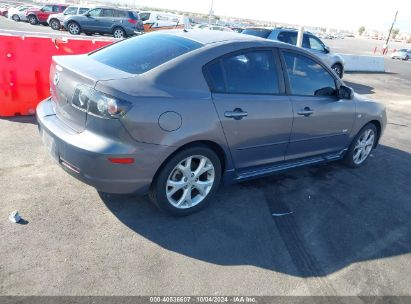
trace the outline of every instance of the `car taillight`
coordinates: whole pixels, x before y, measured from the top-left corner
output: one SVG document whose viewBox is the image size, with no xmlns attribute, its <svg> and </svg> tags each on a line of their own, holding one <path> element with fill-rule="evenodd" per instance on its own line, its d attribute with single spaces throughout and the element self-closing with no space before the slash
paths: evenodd
<svg viewBox="0 0 411 304">
<path fill-rule="evenodd" d="M 138 23 L 137 22 L 137 20 L 135 19 L 130 19 L 132 18 L 128 19 L 128 22 L 134 24 Z"/>
<path fill-rule="evenodd" d="M 76 89 L 71 102 L 72 106 L 91 115 L 96 116 L 101 118 L 112 119 L 116 119 L 120 118 L 126 114 L 131 107 L 130 103 L 105 94 L 85 85 L 79 85 Z"/>
</svg>

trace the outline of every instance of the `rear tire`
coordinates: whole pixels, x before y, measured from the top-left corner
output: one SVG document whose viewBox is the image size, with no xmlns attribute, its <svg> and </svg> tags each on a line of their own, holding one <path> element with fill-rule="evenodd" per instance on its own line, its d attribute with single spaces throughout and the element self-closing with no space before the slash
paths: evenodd
<svg viewBox="0 0 411 304">
<path fill-rule="evenodd" d="M 113 30 L 113 36 L 114 38 L 121 39 L 126 38 L 126 33 L 124 29 L 120 27 L 115 27 Z"/>
<path fill-rule="evenodd" d="M 81 29 L 78 23 L 74 22 L 69 22 L 67 26 L 68 32 L 73 35 L 79 35 L 81 33 Z"/>
<path fill-rule="evenodd" d="M 27 18 L 29 23 L 32 25 L 37 25 L 39 22 L 36 16 L 34 15 L 29 15 Z"/>
<path fill-rule="evenodd" d="M 59 21 L 60 20 L 55 19 L 51 19 L 50 22 L 50 27 L 54 30 L 59 30 L 61 29 L 61 25 Z"/>
<path fill-rule="evenodd" d="M 16 14 L 15 13 L 12 17 L 12 21 L 13 20 L 17 22 L 21 21 L 20 20 L 20 17 Z"/>
<path fill-rule="evenodd" d="M 369 123 L 361 129 L 353 140 L 343 160 L 346 165 L 352 168 L 356 168 L 362 166 L 368 158 L 378 139 L 378 134 L 376 126 L 373 123 Z"/>
<path fill-rule="evenodd" d="M 219 158 L 214 151 L 203 145 L 198 145 L 183 150 L 177 153 L 168 160 L 158 173 L 152 184 L 149 195 L 154 204 L 164 211 L 175 216 L 184 216 L 196 212 L 205 206 L 210 200 L 217 190 L 221 179 L 221 163 Z"/>
</svg>

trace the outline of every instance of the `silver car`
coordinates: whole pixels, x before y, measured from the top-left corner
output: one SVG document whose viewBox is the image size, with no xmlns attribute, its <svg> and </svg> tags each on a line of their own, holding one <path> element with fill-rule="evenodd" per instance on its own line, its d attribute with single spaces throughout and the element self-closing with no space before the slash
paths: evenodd
<svg viewBox="0 0 411 304">
<path fill-rule="evenodd" d="M 339 77 L 342 78 L 344 74 L 344 60 L 340 55 L 331 53 L 330 48 L 323 43 L 318 37 L 313 34 L 309 32 L 304 32 L 303 36 L 302 47 L 306 49 L 322 59 L 328 66 L 330 66 Z M 297 41 L 298 32 L 296 29 L 284 28 L 276 28 L 272 29 L 262 28 L 248 28 L 241 33 L 245 34 L 252 35 L 272 40 L 274 40 L 294 45 L 296 45 Z"/>
<path fill-rule="evenodd" d="M 52 156 L 68 173 L 103 192 L 127 194 L 149 194 L 153 201 L 161 208 L 175 215 L 186 215 L 203 207 L 217 190 L 221 181 L 225 184 L 256 178 L 298 167 L 341 159 L 350 167 L 360 167 L 377 145 L 386 125 L 385 106 L 356 94 L 340 80 L 330 68 L 308 51 L 286 44 L 237 33 L 197 30 L 175 30 L 151 33 L 125 40 L 89 54 L 53 57 L 50 73 L 51 96 L 37 106 L 37 117 L 42 138 Z"/>
<path fill-rule="evenodd" d="M 72 15 L 81 15 L 89 11 L 91 9 L 87 7 L 73 6 L 69 6 L 62 12 L 64 13 L 57 14 L 53 14 L 48 17 L 47 22 L 53 30 L 59 30 L 63 28 L 63 22 L 65 18 L 66 17 Z"/>
<path fill-rule="evenodd" d="M 396 59 L 409 60 L 411 57 L 411 49 L 400 49 L 392 54 L 392 59 Z"/>
</svg>

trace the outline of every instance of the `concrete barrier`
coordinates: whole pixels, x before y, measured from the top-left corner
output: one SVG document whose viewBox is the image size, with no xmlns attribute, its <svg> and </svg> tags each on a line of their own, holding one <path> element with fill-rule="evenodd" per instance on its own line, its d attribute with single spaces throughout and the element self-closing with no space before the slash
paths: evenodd
<svg viewBox="0 0 411 304">
<path fill-rule="evenodd" d="M 348 72 L 385 72 L 385 65 L 383 56 L 372 56 L 358 55 L 342 54 L 338 54 L 344 59 L 345 65 L 345 71 Z"/>
</svg>

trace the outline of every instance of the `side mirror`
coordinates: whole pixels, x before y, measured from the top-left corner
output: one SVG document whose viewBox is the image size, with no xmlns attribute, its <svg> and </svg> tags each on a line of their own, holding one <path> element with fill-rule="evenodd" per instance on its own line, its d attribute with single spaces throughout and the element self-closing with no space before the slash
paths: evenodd
<svg viewBox="0 0 411 304">
<path fill-rule="evenodd" d="M 88 12 L 84 14 L 84 16 L 89 17 L 90 17 L 90 14 Z"/>
<path fill-rule="evenodd" d="M 326 54 L 330 53 L 330 48 L 328 46 L 324 46 L 324 53 Z"/>
<path fill-rule="evenodd" d="M 349 100 L 353 99 L 354 95 L 354 90 L 351 88 L 344 85 L 342 85 L 339 87 L 338 94 L 338 98 L 341 99 L 349 99 Z"/>
</svg>

